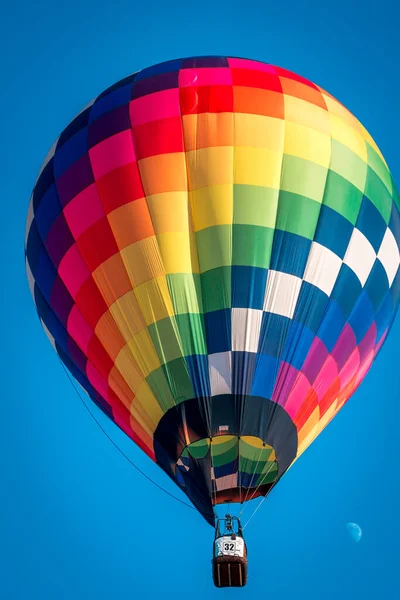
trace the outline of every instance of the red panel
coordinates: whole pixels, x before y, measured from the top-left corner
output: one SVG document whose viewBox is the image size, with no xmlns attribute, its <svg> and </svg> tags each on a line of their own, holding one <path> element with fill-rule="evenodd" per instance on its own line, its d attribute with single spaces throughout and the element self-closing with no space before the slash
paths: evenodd
<svg viewBox="0 0 400 600">
<path fill-rule="evenodd" d="M 133 135 L 135 147 L 135 152 L 138 160 L 144 158 L 160 154 L 179 152 L 184 152 L 182 125 L 181 116 L 153 121 L 133 128 Z"/>
<path fill-rule="evenodd" d="M 322 417 L 327 411 L 338 396 L 340 392 L 341 387 L 340 378 L 337 376 L 327 392 L 324 396 L 319 402 L 320 410 L 320 416 Z"/>
<path fill-rule="evenodd" d="M 97 267 L 119 251 L 117 244 L 114 237 L 109 223 L 107 217 L 103 217 L 86 230 L 76 241 L 77 245 L 82 256 L 89 269 L 93 272 Z"/>
<path fill-rule="evenodd" d="M 300 82 L 313 88 L 317 90 L 319 90 L 319 88 L 314 84 L 308 80 L 288 70 L 278 67 L 274 67 L 277 74 L 284 77 Z"/>
<path fill-rule="evenodd" d="M 307 421 L 318 405 L 318 399 L 317 395 L 313 389 L 310 389 L 306 396 L 302 405 L 294 420 L 298 431 L 300 431 Z"/>
<path fill-rule="evenodd" d="M 81 313 L 93 330 L 95 330 L 97 324 L 100 318 L 108 309 L 108 308 L 98 289 L 96 284 L 92 277 L 89 277 L 78 291 L 76 298 L 76 303 Z"/>
<path fill-rule="evenodd" d="M 233 85 L 236 86 L 241 86 L 252 87 L 271 90 L 282 93 L 282 88 L 279 77 L 274 74 L 266 72 L 254 70 L 238 68 L 231 69 Z"/>
<path fill-rule="evenodd" d="M 103 379 L 107 382 L 108 380 L 109 374 L 114 364 L 112 360 L 96 336 L 94 335 L 91 339 L 89 343 L 88 350 L 88 359 L 96 369 Z"/>
<path fill-rule="evenodd" d="M 180 96 L 181 110 L 183 115 L 188 114 L 195 114 L 207 112 L 213 113 L 224 112 L 233 112 L 233 90 L 231 86 L 223 85 L 214 85 L 212 86 L 207 86 L 180 88 Z"/>
<path fill-rule="evenodd" d="M 102 177 L 96 182 L 99 193 L 105 212 L 107 213 L 123 205 L 145 196 L 141 182 L 137 163 L 135 162 L 123 166 L 108 173 Z"/>
</svg>

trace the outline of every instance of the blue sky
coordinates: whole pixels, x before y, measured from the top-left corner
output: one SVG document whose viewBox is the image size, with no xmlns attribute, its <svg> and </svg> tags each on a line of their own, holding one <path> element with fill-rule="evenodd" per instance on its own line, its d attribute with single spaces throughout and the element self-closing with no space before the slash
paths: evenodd
<svg viewBox="0 0 400 600">
<path fill-rule="evenodd" d="M 23 251 L 26 214 L 31 189 L 46 153 L 61 130 L 89 100 L 115 81 L 138 69 L 171 58 L 201 54 L 221 54 L 255 58 L 296 71 L 330 91 L 358 116 L 380 146 L 400 186 L 398 28 L 399 11 L 394 0 L 376 3 L 339 0 L 328 5 L 319 1 L 251 2 L 204 0 L 200 3 L 181 3 L 87 0 L 21 2 L 0 4 L 0 101 L 2 122 L 0 152 L 1 245 L 2 407 L 0 426 L 1 487 L 0 500 L 0 597 L 5 600 L 94 600 L 136 598 L 147 600 L 185 596 L 192 598 L 255 598 L 313 600 L 399 598 L 397 570 L 400 481 L 398 461 L 400 371 L 397 364 L 400 320 L 395 323 L 391 335 L 363 385 L 339 415 L 274 490 L 246 530 L 251 562 L 249 584 L 244 590 L 217 590 L 212 587 L 210 558 L 213 532 L 198 515 L 168 498 L 132 469 L 94 424 L 76 396 L 36 318 L 25 277 Z M 172 483 L 113 426 L 97 415 L 109 433 L 141 468 L 172 492 Z M 361 542 L 354 545 L 345 528 L 346 521 L 357 521 L 365 531 Z"/>
</svg>

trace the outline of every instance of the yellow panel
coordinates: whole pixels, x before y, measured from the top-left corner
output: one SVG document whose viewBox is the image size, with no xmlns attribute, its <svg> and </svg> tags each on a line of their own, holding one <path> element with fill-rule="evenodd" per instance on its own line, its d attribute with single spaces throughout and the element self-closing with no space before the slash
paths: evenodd
<svg viewBox="0 0 400 600">
<path fill-rule="evenodd" d="M 331 137 L 314 129 L 290 122 L 286 122 L 284 153 L 299 157 L 321 165 L 327 168 L 329 167 L 331 155 Z"/>
<path fill-rule="evenodd" d="M 367 163 L 367 150 L 365 142 L 362 136 L 357 131 L 341 118 L 331 114 L 331 119 L 332 137 L 346 146 L 363 160 Z"/>
<path fill-rule="evenodd" d="M 126 344 L 121 350 L 115 360 L 115 365 L 130 388 L 135 394 L 144 379 L 144 375 L 140 372 L 139 368 L 135 362 L 131 352 L 128 346 Z"/>
<path fill-rule="evenodd" d="M 320 410 L 318 405 L 314 410 L 309 417 L 306 422 L 298 433 L 298 454 L 301 454 L 307 446 L 311 441 L 310 437 L 315 435 L 315 429 L 319 422 Z M 311 438 L 314 439 L 314 437 Z"/>
<path fill-rule="evenodd" d="M 154 279 L 164 274 L 164 270 L 158 246 L 157 238 L 154 236 L 132 244 L 121 251 L 121 255 L 125 264 L 126 269 L 134 287 L 152 279 Z"/>
<path fill-rule="evenodd" d="M 147 328 L 131 337 L 128 343 L 128 347 L 133 357 L 141 372 L 146 377 L 153 371 L 161 366 L 158 356 Z"/>
<path fill-rule="evenodd" d="M 137 399 L 139 405 L 145 408 L 146 414 L 148 415 L 148 419 L 151 423 L 154 432 L 158 424 L 164 413 L 147 382 L 143 381 L 136 393 L 136 398 L 133 405 Z M 174 406 L 173 402 L 170 407 Z M 132 415 L 133 413 L 131 409 Z"/>
<path fill-rule="evenodd" d="M 233 188 L 232 184 L 226 184 L 224 185 L 216 185 L 204 187 L 190 192 L 190 198 L 192 210 L 194 231 L 198 231 L 211 226 L 229 224 L 233 223 Z"/>
<path fill-rule="evenodd" d="M 185 158 L 185 152 L 181 153 L 173 153 L 161 154 L 143 159 L 138 161 L 141 178 L 146 197 L 147 196 L 166 192 L 179 191 L 187 191 L 187 184 Z"/>
<path fill-rule="evenodd" d="M 187 162 L 189 186 L 190 190 L 195 190 L 207 186 L 226 184 L 232 183 L 233 179 L 233 158 L 234 152 L 232 147 L 210 147 L 196 150 L 187 153 Z"/>
<path fill-rule="evenodd" d="M 308 447 L 318 436 L 329 423 L 333 418 L 337 412 L 336 403 L 336 399 L 321 419 L 313 428 L 309 433 L 303 440 L 299 445 L 295 461 Z"/>
<path fill-rule="evenodd" d="M 285 128 L 284 120 L 262 115 L 239 113 L 234 113 L 235 122 L 234 137 L 234 145 L 238 146 L 264 148 L 268 148 L 282 153 L 284 140 Z"/>
<path fill-rule="evenodd" d="M 165 276 L 163 276 L 145 283 L 135 288 L 134 291 L 147 326 L 166 317 L 174 316 L 174 312 L 167 283 Z"/>
<path fill-rule="evenodd" d="M 235 176 L 234 183 L 239 184 L 256 185 L 278 189 L 280 186 L 280 182 L 282 158 L 282 153 L 268 149 L 240 147 L 236 147 L 234 155 L 234 170 Z"/>
<path fill-rule="evenodd" d="M 233 146 L 233 135 L 234 113 L 202 113 L 200 114 L 184 115 L 182 118 L 185 150 L 188 152 L 202 148 L 228 146 Z"/>
<path fill-rule="evenodd" d="M 187 192 L 169 192 L 152 195 L 148 197 L 147 200 L 154 228 L 156 234 L 171 232 L 181 232 L 190 230 L 190 217 L 188 209 L 189 201 Z"/>
<path fill-rule="evenodd" d="M 132 290 L 120 298 L 111 306 L 109 310 L 116 323 L 119 330 L 127 343 L 130 340 L 132 336 L 146 327 L 146 324 L 141 312 L 137 299 L 133 290 Z"/>
<path fill-rule="evenodd" d="M 284 100 L 285 122 L 287 121 L 300 124 L 304 126 L 312 128 L 326 135 L 330 135 L 330 124 L 328 112 L 322 108 L 294 96 L 284 95 Z"/>
<path fill-rule="evenodd" d="M 197 258 L 197 254 L 191 254 L 191 236 L 189 232 L 164 233 L 158 236 L 158 244 L 166 274 L 177 273 L 190 273 L 192 272 L 199 273 L 199 267 Z"/>
<path fill-rule="evenodd" d="M 260 438 L 253 436 L 241 436 L 240 441 L 242 441 L 253 447 L 261 449 L 262 448 L 264 443 Z M 270 449 L 271 447 L 267 445 L 265 449 Z"/>
</svg>

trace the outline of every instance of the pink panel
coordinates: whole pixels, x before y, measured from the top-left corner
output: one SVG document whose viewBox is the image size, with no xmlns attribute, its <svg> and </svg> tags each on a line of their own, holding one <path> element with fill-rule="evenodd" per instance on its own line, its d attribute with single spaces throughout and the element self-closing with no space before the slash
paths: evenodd
<svg viewBox="0 0 400 600">
<path fill-rule="evenodd" d="M 73 244 L 66 253 L 61 262 L 58 269 L 58 272 L 62 280 L 73 298 L 76 299 L 77 294 L 84 282 L 90 277 L 90 273 L 79 252 L 77 245 Z"/>
<path fill-rule="evenodd" d="M 179 72 L 179 87 L 186 87 L 194 85 L 196 86 L 213 85 L 232 85 L 232 74 L 230 68 L 220 68 L 216 69 L 210 68 L 201 68 L 197 69 L 184 69 Z"/>
<path fill-rule="evenodd" d="M 362 363 L 358 371 L 356 381 L 356 385 L 358 386 L 366 375 L 372 364 L 375 357 L 375 353 L 372 349 L 365 359 Z"/>
<path fill-rule="evenodd" d="M 383 334 L 378 342 L 375 347 L 375 355 L 377 355 L 377 354 L 381 348 L 387 336 L 389 330 L 387 329 Z"/>
<path fill-rule="evenodd" d="M 338 374 L 337 364 L 332 356 L 328 356 L 320 372 L 316 378 L 313 384 L 313 388 L 317 395 L 319 400 L 322 399 L 337 376 Z"/>
<path fill-rule="evenodd" d="M 271 399 L 279 404 L 284 406 L 290 392 L 298 375 L 299 371 L 289 364 L 283 361 L 280 366 L 274 389 L 272 395 Z"/>
<path fill-rule="evenodd" d="M 105 216 L 105 215 L 95 183 L 93 183 L 76 196 L 72 201 L 68 203 L 63 212 L 69 227 L 75 239 L 76 239 L 94 223 Z"/>
<path fill-rule="evenodd" d="M 311 387 L 310 383 L 303 373 L 299 372 L 298 376 L 290 393 L 284 407 L 287 413 L 294 419 L 303 403 L 305 398 Z"/>
<path fill-rule="evenodd" d="M 357 347 L 351 355 L 341 370 L 339 374 L 341 385 L 341 391 L 345 387 L 356 373 L 359 367 L 360 363 L 360 357 L 359 352 Z"/>
<path fill-rule="evenodd" d="M 266 72 L 273 74 L 277 73 L 272 65 L 269 65 L 255 61 L 245 59 L 235 58 L 229 58 L 228 63 L 231 68 L 241 68 Z"/>
<path fill-rule="evenodd" d="M 136 161 L 131 130 L 125 130 L 106 139 L 89 150 L 89 154 L 95 179 L 99 179 L 103 175 L 114 169 Z"/>
<path fill-rule="evenodd" d="M 86 372 L 88 379 L 93 386 L 105 400 L 107 400 L 108 396 L 108 385 L 95 368 L 89 361 L 86 367 Z"/>
<path fill-rule="evenodd" d="M 76 305 L 74 305 L 68 317 L 67 330 L 69 334 L 74 340 L 80 348 L 85 355 L 87 355 L 88 347 L 90 340 L 93 335 L 93 331 L 84 318 Z"/>
<path fill-rule="evenodd" d="M 131 101 L 129 106 L 131 125 L 134 127 L 148 122 L 170 117 L 180 116 L 179 88 L 175 88 L 146 95 L 146 96 Z"/>
</svg>

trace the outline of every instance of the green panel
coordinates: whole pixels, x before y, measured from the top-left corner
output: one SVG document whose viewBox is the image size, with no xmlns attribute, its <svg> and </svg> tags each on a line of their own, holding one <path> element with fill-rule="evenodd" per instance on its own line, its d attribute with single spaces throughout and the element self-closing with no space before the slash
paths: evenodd
<svg viewBox="0 0 400 600">
<path fill-rule="evenodd" d="M 279 190 L 266 187 L 238 184 L 234 184 L 233 189 L 234 198 L 233 219 L 234 223 L 238 224 L 257 225 L 274 229 L 279 195 Z"/>
<path fill-rule="evenodd" d="M 385 164 L 379 155 L 370 145 L 367 141 L 366 144 L 368 155 L 368 164 L 375 172 L 384 184 L 388 191 L 391 196 L 392 194 L 392 181 L 390 173 Z"/>
<path fill-rule="evenodd" d="M 187 447 L 183 453 L 187 455 L 189 454 L 194 458 L 198 459 L 205 458 L 209 452 L 209 448 L 210 444 L 208 439 L 203 439 L 194 443 Z"/>
<path fill-rule="evenodd" d="M 146 379 L 147 382 L 153 393 L 164 413 L 165 413 L 176 404 L 164 372 L 160 366 L 159 368 L 152 372 Z"/>
<path fill-rule="evenodd" d="M 331 208 L 339 213 L 354 225 L 356 224 L 362 201 L 363 193 L 346 179 L 337 174 L 333 171 L 329 171 L 328 175 L 326 188 L 323 200 L 323 204 Z"/>
<path fill-rule="evenodd" d="M 251 266 L 265 268 L 269 267 L 272 249 L 274 230 L 269 228 L 250 225 L 241 225 L 237 224 L 233 226 L 233 248 L 232 265 Z"/>
<path fill-rule="evenodd" d="M 226 266 L 231 265 L 232 249 L 232 225 L 220 225 L 206 228 L 200 231 L 196 232 L 196 238 L 200 268 L 202 273 L 209 270 L 222 266 Z"/>
<path fill-rule="evenodd" d="M 195 273 L 177 273 L 175 274 L 167 274 L 166 276 L 169 289 L 175 313 L 175 314 L 198 313 L 203 313 L 200 278 L 200 275 Z"/>
<path fill-rule="evenodd" d="M 307 197 L 321 203 L 323 198 L 326 179 L 328 170 L 324 167 L 310 161 L 295 156 L 284 155 L 281 180 L 281 189 L 290 192 Z"/>
<path fill-rule="evenodd" d="M 257 486 L 261 485 L 274 482 L 276 479 L 278 474 L 278 470 L 276 465 L 274 465 L 274 466 L 269 472 L 267 468 L 267 470 L 266 474 L 263 473 L 258 476 L 255 482 L 254 488 L 255 487 L 259 487 Z"/>
<path fill-rule="evenodd" d="M 333 139 L 332 145 L 330 169 L 334 171 L 346 179 L 362 192 L 364 192 L 368 166 L 364 160 L 363 160 L 346 146 Z"/>
<path fill-rule="evenodd" d="M 217 454 L 215 451 L 215 447 L 216 446 L 212 445 L 212 464 L 216 467 L 222 466 L 235 461 L 238 455 L 238 441 L 236 437 L 233 447 L 226 449 L 223 453 Z"/>
<path fill-rule="evenodd" d="M 193 398 L 195 395 L 194 391 L 188 370 L 185 358 L 178 358 L 167 363 L 161 366 L 161 368 L 165 375 L 172 394 L 176 402 L 177 403 Z"/>
<path fill-rule="evenodd" d="M 313 240 L 321 208 L 321 204 L 304 196 L 289 192 L 281 191 L 279 202 L 277 223 L 275 228 L 298 235 Z"/>
<path fill-rule="evenodd" d="M 368 168 L 367 180 L 365 194 L 371 201 L 379 211 L 386 223 L 389 223 L 392 205 L 392 199 L 388 191 L 385 186 L 377 175 L 373 169 Z"/>
<path fill-rule="evenodd" d="M 394 201 L 397 206 L 397 207 L 400 211 L 400 198 L 399 193 L 397 189 L 394 181 L 392 176 L 392 196 Z"/>
<path fill-rule="evenodd" d="M 179 332 L 176 324 L 171 318 L 166 318 L 147 326 L 155 348 L 161 362 L 164 363 L 175 359 L 183 355 L 182 347 L 179 342 Z"/>
<path fill-rule="evenodd" d="M 232 302 L 231 297 L 231 266 L 214 269 L 206 272 L 201 275 L 201 285 L 203 300 L 204 313 L 210 312 L 231 307 Z"/>
<path fill-rule="evenodd" d="M 188 313 L 190 314 L 181 314 L 176 316 L 176 321 L 180 337 L 184 355 L 186 356 L 207 354 L 207 349 L 205 339 L 206 339 L 203 315 Z"/>
</svg>

